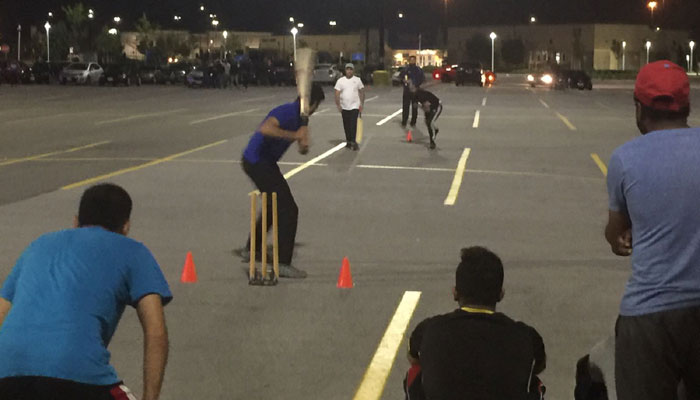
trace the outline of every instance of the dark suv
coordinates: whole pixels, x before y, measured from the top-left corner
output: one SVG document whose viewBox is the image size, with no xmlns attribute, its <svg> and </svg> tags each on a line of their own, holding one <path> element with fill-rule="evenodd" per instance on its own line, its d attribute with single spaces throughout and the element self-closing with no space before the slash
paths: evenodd
<svg viewBox="0 0 700 400">
<path fill-rule="evenodd" d="M 484 82 L 483 75 L 484 72 L 481 64 L 477 62 L 463 62 L 458 65 L 456 74 L 455 78 L 455 82 L 456 86 L 468 84 L 475 84 L 483 87 Z"/>
<path fill-rule="evenodd" d="M 141 80 L 136 66 L 125 64 L 112 64 L 105 66 L 104 73 L 100 78 L 99 84 L 101 85 L 110 84 L 114 86 L 121 84 L 128 86 L 134 85 L 141 86 Z"/>
</svg>

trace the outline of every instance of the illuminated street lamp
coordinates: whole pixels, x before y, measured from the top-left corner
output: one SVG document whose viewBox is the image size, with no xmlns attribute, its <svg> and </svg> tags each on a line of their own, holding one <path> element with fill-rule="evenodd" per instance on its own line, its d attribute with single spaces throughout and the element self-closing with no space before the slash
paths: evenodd
<svg viewBox="0 0 700 400">
<path fill-rule="evenodd" d="M 94 17 L 94 13 L 93 9 L 89 9 L 88 12 L 88 17 L 89 19 L 93 19 Z"/>
<path fill-rule="evenodd" d="M 690 51 L 690 57 L 691 63 L 690 72 L 693 72 L 694 68 L 695 69 L 693 64 L 694 62 L 693 52 L 694 52 L 695 43 L 694 41 L 690 41 L 689 43 Z"/>
<path fill-rule="evenodd" d="M 650 10 L 651 14 L 651 22 L 653 26 L 654 16 L 654 12 L 658 5 L 657 1 L 649 1 L 647 5 L 647 6 Z"/>
<path fill-rule="evenodd" d="M 224 53 L 228 52 L 227 51 L 227 45 L 228 31 L 224 30 L 226 31 L 223 31 L 222 35 L 224 39 L 224 50 L 222 53 L 222 61 L 224 57 Z"/>
<path fill-rule="evenodd" d="M 530 21 L 530 23 L 534 23 L 533 24 L 537 22 L 537 20 L 535 16 L 531 16 Z"/>
<path fill-rule="evenodd" d="M 116 24 L 119 24 L 121 22 L 121 18 L 119 16 L 115 16 L 113 19 Z"/>
<path fill-rule="evenodd" d="M 293 28 L 292 28 L 290 32 L 292 33 L 293 37 L 293 45 L 294 59 L 295 63 L 297 58 L 296 39 L 296 35 L 298 34 L 299 30 L 295 27 Z"/>
<path fill-rule="evenodd" d="M 650 41 L 646 41 L 645 45 L 646 51 L 646 62 L 648 65 L 649 61 L 649 57 L 651 45 L 652 45 Z"/>
<path fill-rule="evenodd" d="M 48 16 L 49 18 L 53 18 L 53 13 L 52 12 L 48 12 Z"/>
<path fill-rule="evenodd" d="M 179 21 L 183 18 L 181 16 L 177 15 L 176 14 L 173 18 L 174 21 Z"/>
<path fill-rule="evenodd" d="M 203 11 L 201 12 L 205 11 L 205 7 L 204 5 L 200 5 L 200 11 Z"/>
<path fill-rule="evenodd" d="M 495 72 L 495 40 L 497 37 L 498 36 L 494 33 L 496 32 L 491 32 L 491 34 L 489 36 L 492 42 L 492 56 L 491 71 L 494 72 Z"/>
<path fill-rule="evenodd" d="M 219 21 L 215 19 L 216 20 L 212 20 L 211 24 L 212 22 L 212 24 L 215 28 L 219 25 Z"/>
<path fill-rule="evenodd" d="M 626 47 L 626 41 L 623 41 L 622 44 L 622 70 L 624 71 L 626 70 L 625 65 Z"/>
<path fill-rule="evenodd" d="M 337 26 L 337 22 L 333 20 L 331 20 L 330 22 L 329 20 L 329 25 L 334 27 Z"/>
<path fill-rule="evenodd" d="M 47 34 L 47 62 L 50 62 L 50 32 L 51 26 L 49 22 L 47 21 L 44 26 L 45 29 Z"/>
<path fill-rule="evenodd" d="M 304 27 L 304 23 L 298 23 L 297 26 L 298 28 L 302 28 Z"/>
<path fill-rule="evenodd" d="M 294 17 L 289 17 L 289 21 L 290 23 L 294 23 L 295 21 Z"/>
<path fill-rule="evenodd" d="M 401 12 L 398 13 L 398 18 L 401 19 L 405 18 L 404 17 L 404 14 Z"/>
<path fill-rule="evenodd" d="M 108 30 L 108 33 L 111 35 L 116 35 L 118 34 L 118 30 L 116 28 L 112 28 Z"/>
</svg>

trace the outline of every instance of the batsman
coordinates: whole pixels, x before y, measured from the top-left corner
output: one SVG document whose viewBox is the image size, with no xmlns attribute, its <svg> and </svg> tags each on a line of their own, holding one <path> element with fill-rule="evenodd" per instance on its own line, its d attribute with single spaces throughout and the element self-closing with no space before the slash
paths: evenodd
<svg viewBox="0 0 700 400">
<path fill-rule="evenodd" d="M 301 279 L 307 276 L 306 272 L 298 269 L 292 265 L 292 261 L 297 230 L 298 208 L 287 182 L 280 170 L 278 163 L 280 159 L 294 142 L 298 143 L 300 154 L 308 153 L 309 140 L 308 118 L 326 97 L 320 85 L 311 85 L 311 77 L 307 71 L 297 71 L 297 79 L 299 96 L 295 101 L 273 108 L 252 136 L 243 154 L 242 167 L 261 193 L 277 193 L 279 230 L 279 269 L 280 277 Z M 262 214 L 257 217 L 255 255 L 250 254 L 250 235 L 244 249 L 237 251 L 246 262 L 252 256 L 261 259 L 262 251 L 266 251 L 266 244 L 262 244 L 262 229 L 270 230 L 272 222 L 271 198 L 268 196 L 268 207 L 267 226 L 262 228 Z"/>
</svg>

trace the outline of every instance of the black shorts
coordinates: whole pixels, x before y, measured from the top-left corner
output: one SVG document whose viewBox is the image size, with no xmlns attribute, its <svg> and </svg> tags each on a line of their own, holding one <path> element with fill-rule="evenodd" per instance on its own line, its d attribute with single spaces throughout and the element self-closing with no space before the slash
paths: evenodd
<svg viewBox="0 0 700 400">
<path fill-rule="evenodd" d="M 67 380 L 46 377 L 25 376 L 21 377 L 9 377 L 0 379 L 0 399 L 5 400 L 136 400 L 136 397 L 121 383 L 106 386 L 85 384 Z"/>
</svg>

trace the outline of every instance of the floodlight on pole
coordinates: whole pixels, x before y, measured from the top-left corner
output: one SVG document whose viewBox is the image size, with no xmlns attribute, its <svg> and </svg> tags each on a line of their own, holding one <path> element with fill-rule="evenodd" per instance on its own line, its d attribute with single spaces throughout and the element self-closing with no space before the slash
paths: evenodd
<svg viewBox="0 0 700 400">
<path fill-rule="evenodd" d="M 491 34 L 489 36 L 492 42 L 492 53 L 491 71 L 494 72 L 495 72 L 495 39 L 497 38 L 497 34 L 495 32 L 491 32 Z"/>
<path fill-rule="evenodd" d="M 401 12 L 398 13 L 398 18 L 401 19 L 405 18 L 404 17 L 404 14 Z"/>
<path fill-rule="evenodd" d="M 653 44 L 649 41 L 646 41 L 645 45 L 646 51 L 646 61 L 647 65 L 649 63 L 650 49 L 652 45 Z"/>
<path fill-rule="evenodd" d="M 47 62 L 50 62 L 50 32 L 51 26 L 49 22 L 47 21 L 44 26 L 45 29 L 47 34 Z"/>
<path fill-rule="evenodd" d="M 651 14 L 651 23 L 653 26 L 654 18 L 654 12 L 658 5 L 657 1 L 649 1 L 647 5 L 647 6 L 650 10 Z"/>
<path fill-rule="evenodd" d="M 108 30 L 108 33 L 111 35 L 116 35 L 118 34 L 118 30 L 116 28 L 112 28 Z"/>
<path fill-rule="evenodd" d="M 200 5 L 200 11 L 203 11 L 201 12 L 205 11 L 205 7 L 204 5 Z"/>
<path fill-rule="evenodd" d="M 626 47 L 626 41 L 623 41 L 622 44 L 622 70 L 625 71 L 626 69 L 625 65 Z"/>
<path fill-rule="evenodd" d="M 536 23 L 537 21 L 536 17 L 535 16 L 531 16 L 530 21 L 530 23 Z"/>
<path fill-rule="evenodd" d="M 304 27 L 304 23 L 298 23 L 297 26 L 298 28 L 302 28 Z"/>
<path fill-rule="evenodd" d="M 216 20 L 212 20 L 212 22 L 211 22 L 214 27 L 214 28 L 218 27 L 219 23 L 219 21 L 215 19 Z"/>
<path fill-rule="evenodd" d="M 330 22 L 329 20 L 329 25 L 335 27 L 333 26 L 337 26 L 337 22 L 335 20 L 331 20 Z"/>
<path fill-rule="evenodd" d="M 296 35 L 298 34 L 299 30 L 295 27 L 293 27 L 290 32 L 293 36 L 293 43 L 294 61 L 296 62 L 297 55 L 296 42 Z"/>
<path fill-rule="evenodd" d="M 294 17 L 289 17 L 289 21 L 290 23 L 294 23 L 295 21 Z"/>
<path fill-rule="evenodd" d="M 49 18 L 53 18 L 53 13 L 52 12 L 48 12 L 48 16 Z"/>
</svg>

